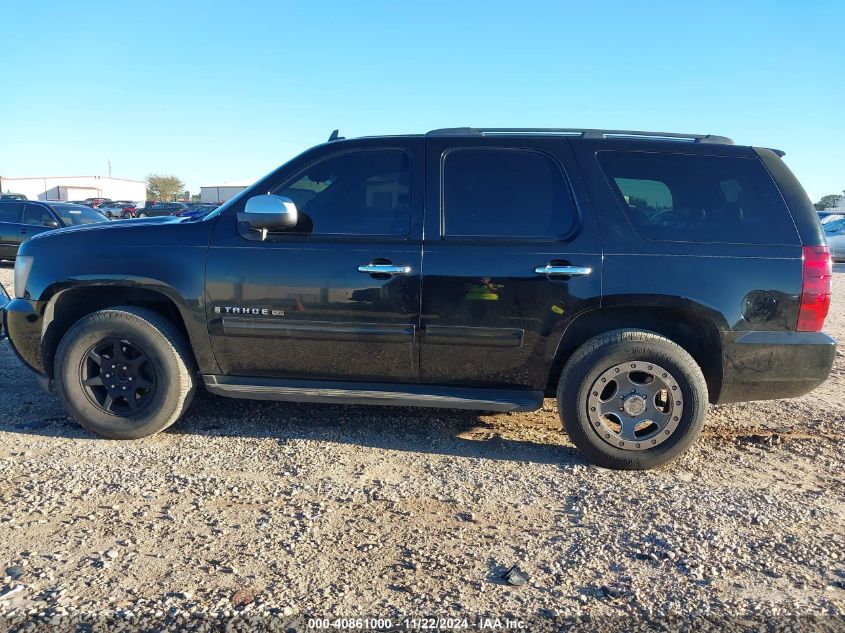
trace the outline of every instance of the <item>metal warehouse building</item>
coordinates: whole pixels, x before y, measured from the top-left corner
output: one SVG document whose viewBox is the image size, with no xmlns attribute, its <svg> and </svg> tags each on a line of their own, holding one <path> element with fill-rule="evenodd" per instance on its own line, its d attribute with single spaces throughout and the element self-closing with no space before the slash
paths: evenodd
<svg viewBox="0 0 845 633">
<path fill-rule="evenodd" d="M 102 197 L 118 200 L 142 201 L 146 199 L 146 182 L 142 181 L 98 176 L 57 176 L 53 177 L 0 177 L 0 191 L 23 194 L 30 200 L 81 200 L 94 197 Z"/>
<path fill-rule="evenodd" d="M 206 203 L 221 203 L 227 201 L 245 189 L 254 184 L 255 180 L 241 180 L 239 181 L 230 181 L 215 185 L 201 186 L 201 202 Z"/>
</svg>

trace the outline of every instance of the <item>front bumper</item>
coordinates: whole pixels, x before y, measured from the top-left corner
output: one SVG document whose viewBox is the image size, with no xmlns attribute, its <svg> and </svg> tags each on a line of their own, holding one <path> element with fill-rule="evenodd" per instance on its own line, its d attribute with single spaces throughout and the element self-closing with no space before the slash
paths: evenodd
<svg viewBox="0 0 845 633">
<path fill-rule="evenodd" d="M 9 340 L 13 350 L 21 361 L 28 367 L 39 374 L 46 375 L 42 357 L 42 327 L 44 306 L 38 302 L 20 298 L 14 298 L 4 305 L 2 317 L 4 333 Z"/>
<path fill-rule="evenodd" d="M 1 283 L 0 284 L 0 342 L 6 338 L 7 338 L 5 324 L 4 326 L 5 314 L 5 309 L 10 301 L 10 297 Z"/>
<path fill-rule="evenodd" d="M 822 332 L 722 332 L 722 382 L 716 404 L 747 401 L 798 397 L 810 392 L 828 378 L 835 358 L 836 340 Z"/>
</svg>

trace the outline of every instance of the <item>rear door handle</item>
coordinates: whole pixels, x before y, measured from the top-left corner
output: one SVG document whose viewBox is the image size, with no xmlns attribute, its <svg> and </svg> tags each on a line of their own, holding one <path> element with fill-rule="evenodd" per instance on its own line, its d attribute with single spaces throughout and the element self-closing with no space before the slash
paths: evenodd
<svg viewBox="0 0 845 633">
<path fill-rule="evenodd" d="M 541 266 L 537 266 L 534 270 L 535 273 L 540 275 L 557 276 L 585 276 L 591 274 L 593 268 L 580 266 L 570 266 L 560 265 L 546 264 Z"/>
<path fill-rule="evenodd" d="M 411 267 L 406 265 L 380 264 L 368 264 L 359 266 L 358 266 L 357 270 L 362 273 L 375 274 L 398 275 L 405 275 L 411 273 Z"/>
</svg>

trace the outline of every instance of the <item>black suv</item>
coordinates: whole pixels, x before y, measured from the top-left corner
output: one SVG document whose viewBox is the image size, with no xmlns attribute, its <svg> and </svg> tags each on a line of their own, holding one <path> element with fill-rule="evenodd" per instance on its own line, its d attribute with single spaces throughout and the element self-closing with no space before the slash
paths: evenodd
<svg viewBox="0 0 845 633">
<path fill-rule="evenodd" d="M 179 215 L 189 210 L 186 204 L 175 202 L 157 202 L 153 203 L 149 203 L 143 207 L 136 210 L 136 217 L 140 218 Z"/>
<path fill-rule="evenodd" d="M 544 396 L 556 396 L 564 427 L 578 447 L 595 463 L 616 468 L 648 468 L 678 457 L 700 432 L 708 404 L 800 396 L 826 380 L 835 354 L 835 341 L 821 331 L 830 303 L 831 261 L 814 207 L 776 150 L 736 145 L 724 137 L 620 131 L 556 129 L 529 130 L 457 128 L 415 135 L 331 140 L 296 157 L 211 214 L 200 218 L 162 218 L 54 231 L 24 243 L 15 269 L 15 298 L 5 306 L 5 326 L 15 351 L 48 388 L 54 384 L 69 413 L 88 429 L 109 438 L 139 438 L 169 427 L 184 413 L 200 380 L 211 393 L 238 398 L 518 411 L 538 409 Z"/>
</svg>

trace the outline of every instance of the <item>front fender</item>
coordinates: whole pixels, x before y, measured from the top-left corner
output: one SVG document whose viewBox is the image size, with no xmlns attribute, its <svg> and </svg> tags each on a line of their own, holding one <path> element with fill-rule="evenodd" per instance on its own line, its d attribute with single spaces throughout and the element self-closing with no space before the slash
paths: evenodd
<svg viewBox="0 0 845 633">
<path fill-rule="evenodd" d="M 89 230 L 59 232 L 28 241 L 22 248 L 21 254 L 33 256 L 33 263 L 25 288 L 17 290 L 27 304 L 14 305 L 14 314 L 9 313 L 9 333 L 15 347 L 27 364 L 40 373 L 50 374 L 53 353 L 62 335 L 76 320 L 95 310 L 122 304 L 166 304 L 168 317 L 181 319 L 200 369 L 212 373 L 219 371 L 211 350 L 207 329 L 205 307 L 205 265 L 212 222 L 119 222 Z"/>
<path fill-rule="evenodd" d="M 212 353 L 207 328 L 202 288 L 197 288 L 195 296 L 187 297 L 178 289 L 157 279 L 150 278 L 109 276 L 109 278 L 99 278 L 73 279 L 52 285 L 44 294 L 49 297 L 44 306 L 41 330 L 41 339 L 44 350 L 44 367 L 51 369 L 50 351 L 56 349 L 60 338 L 75 321 L 94 310 L 119 305 L 144 305 L 167 306 L 163 315 L 175 320 L 176 314 L 187 336 L 199 368 L 203 371 L 207 368 L 217 370 L 218 366 Z M 80 306 L 87 307 L 80 314 Z"/>
</svg>

